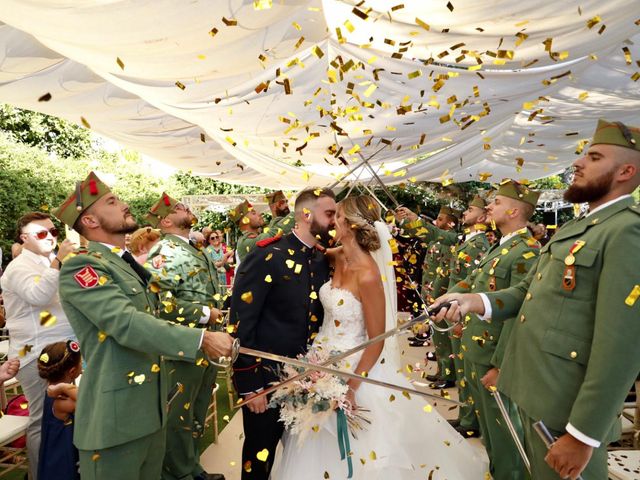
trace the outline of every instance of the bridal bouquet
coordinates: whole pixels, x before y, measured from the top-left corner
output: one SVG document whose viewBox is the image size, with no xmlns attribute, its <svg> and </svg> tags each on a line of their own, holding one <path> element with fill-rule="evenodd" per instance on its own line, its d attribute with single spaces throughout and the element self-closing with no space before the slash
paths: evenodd
<svg viewBox="0 0 640 480">
<path fill-rule="evenodd" d="M 334 410 L 343 411 L 352 434 L 354 430 L 362 429 L 362 422 L 369 423 L 367 419 L 361 414 L 364 410 L 354 407 L 347 399 L 348 385 L 343 378 L 324 372 L 310 371 L 300 378 L 278 389 L 272 396 L 269 404 L 269 408 L 280 408 L 280 420 L 291 433 L 298 435 L 299 441 L 303 441 L 304 437 L 311 431 L 318 431 L 321 425 L 329 419 Z M 329 358 L 339 352 L 327 352 L 320 349 L 312 349 L 305 355 L 300 357 L 311 364 L 324 365 Z M 279 375 L 283 381 L 302 374 L 306 369 L 285 364 Z"/>
</svg>

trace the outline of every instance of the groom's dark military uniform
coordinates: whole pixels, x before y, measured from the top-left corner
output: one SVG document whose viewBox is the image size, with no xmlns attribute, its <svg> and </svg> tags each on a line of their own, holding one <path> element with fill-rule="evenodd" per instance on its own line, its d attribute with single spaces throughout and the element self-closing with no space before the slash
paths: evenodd
<svg viewBox="0 0 640 480">
<path fill-rule="evenodd" d="M 329 268 L 323 254 L 315 249 L 305 246 L 293 233 L 280 238 L 269 239 L 258 243 L 258 247 L 247 255 L 237 272 L 231 304 L 230 323 L 237 326 L 236 334 L 242 346 L 292 357 L 305 353 L 309 344 L 319 329 L 323 315 L 318 293 L 320 288 L 329 278 Z M 268 479 L 277 445 L 283 432 L 283 425 L 278 421 L 279 409 L 269 409 L 264 413 L 256 414 L 243 407 L 243 421 L 245 437 L 242 459 L 243 466 L 242 479 Z M 278 380 L 277 363 L 241 355 L 234 365 L 234 380 L 239 394 L 248 394 L 268 387 L 270 383 Z M 258 459 L 256 454 L 266 448 L 269 452 L 266 462 Z"/>
</svg>

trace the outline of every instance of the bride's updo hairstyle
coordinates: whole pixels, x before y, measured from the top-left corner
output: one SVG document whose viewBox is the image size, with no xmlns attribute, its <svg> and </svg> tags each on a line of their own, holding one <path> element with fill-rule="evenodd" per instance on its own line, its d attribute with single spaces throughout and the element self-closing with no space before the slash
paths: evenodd
<svg viewBox="0 0 640 480">
<path fill-rule="evenodd" d="M 339 204 L 344 214 L 345 220 L 354 232 L 355 238 L 360 247 L 366 251 L 373 251 L 379 249 L 381 245 L 380 239 L 374 226 L 374 221 L 381 221 L 381 209 L 379 205 L 371 196 L 365 195 L 344 198 Z"/>
</svg>

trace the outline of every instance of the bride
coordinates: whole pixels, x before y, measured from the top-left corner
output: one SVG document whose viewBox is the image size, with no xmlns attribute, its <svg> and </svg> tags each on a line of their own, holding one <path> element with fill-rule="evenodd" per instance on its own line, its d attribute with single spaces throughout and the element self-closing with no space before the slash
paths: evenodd
<svg viewBox="0 0 640 480">
<path fill-rule="evenodd" d="M 353 404 L 370 411 L 365 415 L 372 423 L 357 432 L 357 439 L 349 435 L 354 480 L 431 479 L 483 480 L 487 468 L 486 463 L 426 400 L 350 379 L 348 397 Z M 336 238 L 342 246 L 327 252 L 334 271 L 332 279 L 321 287 L 319 294 L 325 312 L 323 324 L 311 348 L 334 352 L 347 350 L 394 327 L 396 320 L 396 284 L 389 241 L 391 237 L 385 223 L 380 220 L 380 208 L 373 198 L 367 196 L 347 197 L 338 204 L 335 220 Z M 302 441 L 289 432 L 285 432 L 283 456 L 274 467 L 271 480 L 303 480 L 342 479 L 348 476 L 347 461 L 341 460 L 337 436 L 336 412 L 320 428 L 308 433 Z M 396 339 L 392 337 L 384 342 L 374 344 L 344 360 L 341 366 L 359 374 L 412 388 L 401 372 L 404 368 Z"/>
</svg>

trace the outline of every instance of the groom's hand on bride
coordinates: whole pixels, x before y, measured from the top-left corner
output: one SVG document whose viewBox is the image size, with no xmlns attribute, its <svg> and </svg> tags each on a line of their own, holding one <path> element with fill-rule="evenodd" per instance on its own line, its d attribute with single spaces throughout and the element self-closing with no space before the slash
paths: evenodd
<svg viewBox="0 0 640 480">
<path fill-rule="evenodd" d="M 264 395 L 254 399 L 253 398 L 257 396 L 257 393 L 252 393 L 244 396 L 244 400 L 245 404 L 249 410 L 253 413 L 257 414 L 264 413 L 267 409 L 268 402 L 267 401 L 266 395 Z"/>
</svg>

